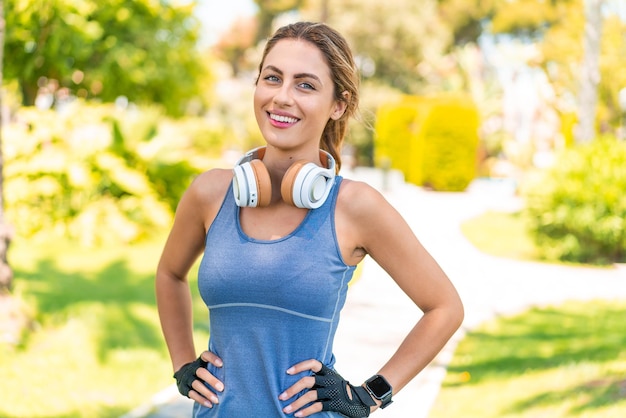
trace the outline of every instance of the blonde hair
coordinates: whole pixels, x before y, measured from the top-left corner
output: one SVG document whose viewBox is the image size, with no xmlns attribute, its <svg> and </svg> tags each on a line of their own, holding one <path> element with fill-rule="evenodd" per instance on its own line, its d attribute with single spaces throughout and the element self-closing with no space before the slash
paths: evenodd
<svg viewBox="0 0 626 418">
<path fill-rule="evenodd" d="M 351 50 L 346 40 L 341 34 L 324 23 L 300 22 L 280 27 L 268 41 L 265 47 L 259 68 L 259 73 L 262 69 L 266 56 L 279 41 L 285 39 L 294 39 L 307 41 L 316 46 L 324 56 L 330 69 L 331 77 L 333 81 L 335 99 L 346 104 L 345 113 L 337 120 L 329 119 L 324 129 L 321 139 L 320 148 L 330 153 L 336 161 L 336 167 L 337 173 L 341 166 L 341 157 L 340 152 L 348 127 L 349 118 L 356 115 L 358 110 L 360 81 L 357 67 Z"/>
</svg>

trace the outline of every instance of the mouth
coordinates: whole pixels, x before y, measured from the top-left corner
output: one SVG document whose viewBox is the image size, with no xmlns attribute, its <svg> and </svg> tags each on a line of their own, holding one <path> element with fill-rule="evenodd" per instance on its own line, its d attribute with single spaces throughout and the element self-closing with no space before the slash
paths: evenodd
<svg viewBox="0 0 626 418">
<path fill-rule="evenodd" d="M 267 112 L 269 118 L 272 122 L 274 125 L 283 127 L 284 126 L 289 126 L 294 124 L 298 122 L 300 119 L 293 117 L 286 116 L 282 115 L 278 115 L 273 113 Z"/>
</svg>

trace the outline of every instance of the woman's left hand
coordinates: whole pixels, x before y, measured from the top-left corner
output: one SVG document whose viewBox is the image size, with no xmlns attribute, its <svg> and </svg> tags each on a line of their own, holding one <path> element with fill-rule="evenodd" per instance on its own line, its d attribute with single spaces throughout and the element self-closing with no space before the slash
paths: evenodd
<svg viewBox="0 0 626 418">
<path fill-rule="evenodd" d="M 372 411 L 378 407 L 377 403 L 363 387 L 353 386 L 335 371 L 316 360 L 312 359 L 299 363 L 287 370 L 287 374 L 295 374 L 309 370 L 314 372 L 314 376 L 307 376 L 302 378 L 279 396 L 280 400 L 286 401 L 302 391 L 308 389 L 302 396 L 282 410 L 288 414 L 295 412 L 294 417 L 305 417 L 323 411 L 330 411 L 339 412 L 345 416 L 355 418 L 368 417 Z M 307 404 L 312 404 L 305 408 Z"/>
<path fill-rule="evenodd" d="M 287 415 L 296 412 L 293 416 L 300 417 L 305 417 L 322 411 L 322 404 L 318 401 L 316 390 L 309 390 L 292 403 L 286 406 L 283 410 Z M 282 393 L 279 397 L 280 400 L 285 401 L 290 399 L 299 393 L 306 389 L 311 389 L 315 384 L 315 376 L 307 376 L 302 378 Z M 311 359 L 299 363 L 291 367 L 287 370 L 287 374 L 293 375 L 310 370 L 315 373 L 319 372 L 322 368 L 322 363 L 315 359 Z M 312 403 L 309 407 L 300 410 L 303 406 Z"/>
</svg>

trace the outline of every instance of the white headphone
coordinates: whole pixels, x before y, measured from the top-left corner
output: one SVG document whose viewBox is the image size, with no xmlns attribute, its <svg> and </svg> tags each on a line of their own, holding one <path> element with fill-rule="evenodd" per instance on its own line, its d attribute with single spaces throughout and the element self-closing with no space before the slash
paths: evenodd
<svg viewBox="0 0 626 418">
<path fill-rule="evenodd" d="M 335 175 L 335 159 L 327 152 L 320 149 L 320 161 L 326 160 L 326 168 L 304 160 L 299 160 L 292 164 L 285 174 L 281 182 L 281 196 L 284 201 L 299 208 L 314 209 L 319 208 L 326 200 L 334 183 Z M 266 147 L 259 147 L 247 152 L 237 163 L 234 168 L 233 191 L 236 203 L 239 207 L 260 207 L 269 205 L 272 194 L 270 176 L 262 160 L 266 150 Z"/>
</svg>

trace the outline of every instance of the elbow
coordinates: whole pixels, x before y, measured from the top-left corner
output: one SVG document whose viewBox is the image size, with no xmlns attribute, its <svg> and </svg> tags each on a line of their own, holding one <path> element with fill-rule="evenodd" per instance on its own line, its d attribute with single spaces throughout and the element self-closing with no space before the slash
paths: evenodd
<svg viewBox="0 0 626 418">
<path fill-rule="evenodd" d="M 439 309 L 441 319 L 445 325 L 445 328 L 452 334 L 456 332 L 462 325 L 465 318 L 465 312 L 463 304 L 461 300 L 457 295 L 448 299 Z"/>
<path fill-rule="evenodd" d="M 456 309 L 456 316 L 455 314 L 456 319 L 457 329 L 461 327 L 465 318 L 465 310 L 462 301 L 459 300 L 458 305 Z"/>
<path fill-rule="evenodd" d="M 459 329 L 463 323 L 465 316 L 465 311 L 464 306 L 460 298 L 457 297 L 455 301 L 451 305 L 449 310 L 450 314 L 450 322 L 454 327 L 455 331 Z"/>
</svg>

